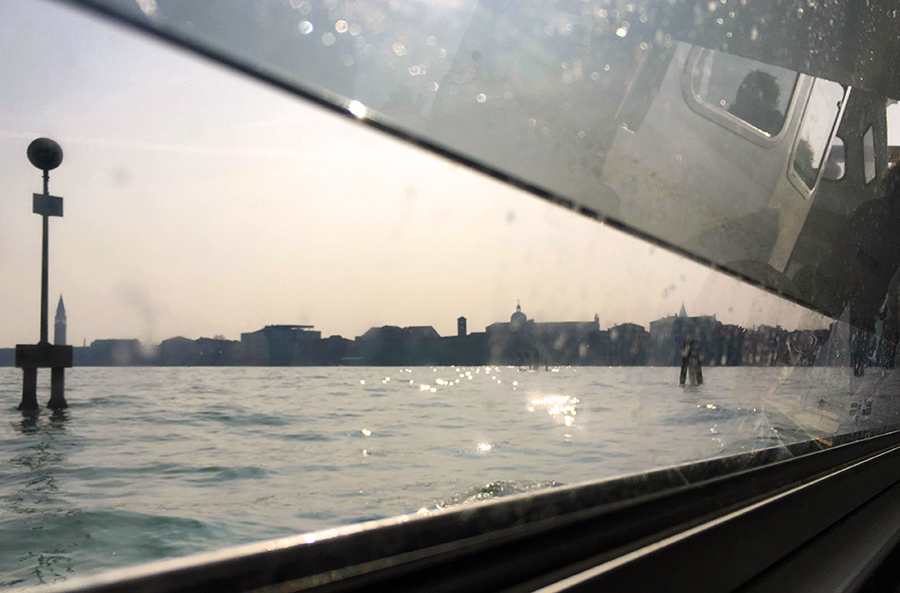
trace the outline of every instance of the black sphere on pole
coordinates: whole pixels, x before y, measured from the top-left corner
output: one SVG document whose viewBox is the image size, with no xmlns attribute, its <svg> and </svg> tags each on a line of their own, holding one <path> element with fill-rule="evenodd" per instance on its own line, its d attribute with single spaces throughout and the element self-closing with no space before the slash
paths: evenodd
<svg viewBox="0 0 900 593">
<path fill-rule="evenodd" d="M 63 152 L 59 144 L 48 138 L 38 138 L 29 145 L 27 151 L 27 156 L 31 164 L 37 168 L 46 171 L 57 168 L 61 163 L 63 159 Z"/>
</svg>

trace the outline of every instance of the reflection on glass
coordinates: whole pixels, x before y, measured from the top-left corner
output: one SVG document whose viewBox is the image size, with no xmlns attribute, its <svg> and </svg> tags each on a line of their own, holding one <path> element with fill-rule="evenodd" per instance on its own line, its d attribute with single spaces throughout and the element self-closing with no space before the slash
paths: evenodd
<svg viewBox="0 0 900 593">
<path fill-rule="evenodd" d="M 807 106 L 794 154 L 793 169 L 807 187 L 811 188 L 815 185 L 832 130 L 837 120 L 844 94 L 844 87 L 837 83 L 820 79 L 815 81 Z"/>
<path fill-rule="evenodd" d="M 782 129 L 798 73 L 723 53 L 712 51 L 704 51 L 693 72 L 692 79 L 693 89 L 697 98 L 709 106 L 729 113 L 769 135 L 775 135 Z"/>
<path fill-rule="evenodd" d="M 863 150 L 864 176 L 865 182 L 868 183 L 875 179 L 876 175 L 875 147 L 874 140 L 874 131 L 872 127 L 869 127 L 863 136 Z"/>
<path fill-rule="evenodd" d="M 846 169 L 845 143 L 837 134 L 832 140 L 827 159 L 823 168 L 823 178 L 828 180 L 835 181 L 841 180 L 844 177 Z"/>
</svg>

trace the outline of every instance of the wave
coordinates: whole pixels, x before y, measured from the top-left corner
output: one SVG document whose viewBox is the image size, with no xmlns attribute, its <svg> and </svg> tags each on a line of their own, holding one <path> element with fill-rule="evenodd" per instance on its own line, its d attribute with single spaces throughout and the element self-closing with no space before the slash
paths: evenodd
<svg viewBox="0 0 900 593">
<path fill-rule="evenodd" d="M 499 480 L 470 488 L 462 492 L 453 495 L 445 501 L 440 502 L 436 505 L 439 510 L 445 510 L 451 508 L 513 495 L 527 493 L 562 486 L 562 483 L 554 481 L 545 481 L 529 480 L 511 481 Z"/>
</svg>

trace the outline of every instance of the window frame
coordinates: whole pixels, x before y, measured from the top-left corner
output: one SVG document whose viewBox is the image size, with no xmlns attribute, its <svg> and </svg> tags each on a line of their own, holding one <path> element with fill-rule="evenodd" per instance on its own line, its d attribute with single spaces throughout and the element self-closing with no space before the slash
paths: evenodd
<svg viewBox="0 0 900 593">
<path fill-rule="evenodd" d="M 844 114 L 852 88 L 844 85 L 844 92 L 839 109 L 833 122 L 825 144 L 826 150 L 818 167 L 815 179 L 812 186 L 808 186 L 804 180 L 794 168 L 794 163 L 801 138 L 800 134 L 809 106 L 809 99 L 812 94 L 815 78 L 811 78 L 809 90 L 805 95 L 805 101 L 802 114 L 799 119 L 795 137 L 793 139 L 791 152 L 786 164 L 786 172 L 788 180 L 805 199 L 809 199 L 815 192 L 821 182 L 824 170 L 824 163 L 828 156 L 832 141 L 837 132 Z"/>
<path fill-rule="evenodd" d="M 784 123 L 777 134 L 771 135 L 716 105 L 703 100 L 700 96 L 695 93 L 693 86 L 693 80 L 702 58 L 712 50 L 698 47 L 694 47 L 691 51 L 682 76 L 682 89 L 688 106 L 695 112 L 742 137 L 764 148 L 772 148 L 779 144 L 791 126 L 794 112 L 800 96 L 806 96 L 811 86 L 811 77 L 798 72 L 785 113 Z"/>
</svg>

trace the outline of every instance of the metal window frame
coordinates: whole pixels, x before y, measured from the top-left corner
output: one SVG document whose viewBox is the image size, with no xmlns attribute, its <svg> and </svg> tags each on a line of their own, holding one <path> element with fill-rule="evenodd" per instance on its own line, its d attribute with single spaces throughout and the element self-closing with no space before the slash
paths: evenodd
<svg viewBox="0 0 900 593">
<path fill-rule="evenodd" d="M 800 133 L 803 127 L 809 105 L 809 99 L 812 95 L 814 84 L 817 79 L 810 79 L 810 88 L 806 95 L 803 111 L 798 125 L 791 152 L 787 164 L 787 177 L 791 183 L 805 199 L 811 197 L 821 181 L 825 163 L 833 139 L 837 132 L 849 99 L 852 88 L 843 84 L 844 92 L 837 115 L 832 123 L 832 126 L 825 144 L 825 151 L 816 173 L 815 180 L 811 186 L 807 185 L 805 181 L 795 169 L 794 165 L 799 145 L 801 140 Z"/>
<path fill-rule="evenodd" d="M 691 50 L 682 77 L 682 90 L 688 105 L 695 112 L 742 137 L 764 148 L 774 148 L 785 136 L 787 130 L 791 125 L 794 112 L 801 97 L 805 98 L 810 92 L 813 78 L 799 72 L 791 91 L 791 98 L 786 109 L 783 125 L 777 134 L 771 135 L 754 126 L 717 105 L 708 102 L 695 93 L 693 86 L 693 79 L 702 57 L 714 50 L 696 47 Z"/>
</svg>

